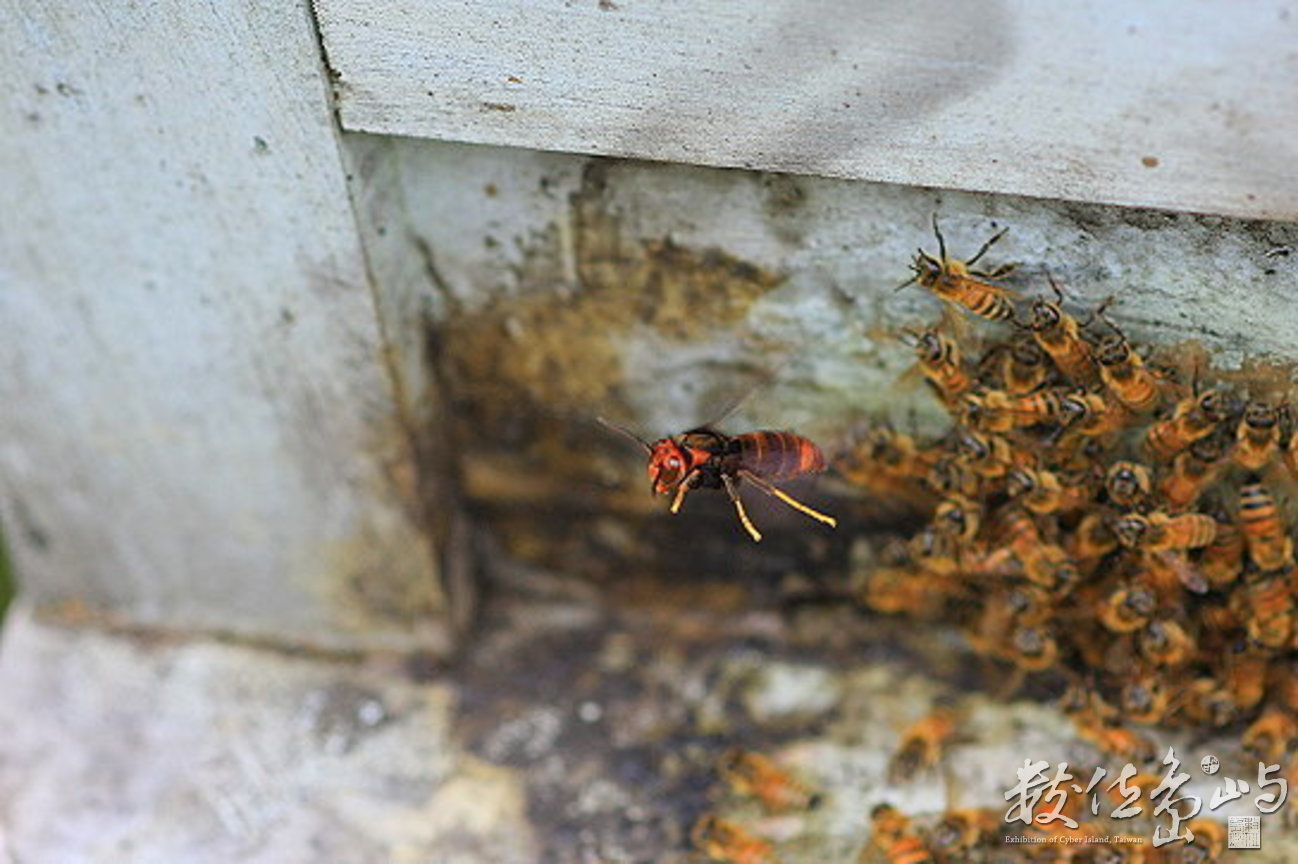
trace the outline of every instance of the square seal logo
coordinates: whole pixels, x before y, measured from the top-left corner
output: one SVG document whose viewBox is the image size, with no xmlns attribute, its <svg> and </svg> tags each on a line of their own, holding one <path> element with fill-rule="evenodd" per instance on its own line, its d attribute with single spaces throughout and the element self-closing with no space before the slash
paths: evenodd
<svg viewBox="0 0 1298 864">
<path fill-rule="evenodd" d="M 1261 849 L 1260 816 L 1230 816 L 1228 820 L 1228 849 Z"/>
</svg>

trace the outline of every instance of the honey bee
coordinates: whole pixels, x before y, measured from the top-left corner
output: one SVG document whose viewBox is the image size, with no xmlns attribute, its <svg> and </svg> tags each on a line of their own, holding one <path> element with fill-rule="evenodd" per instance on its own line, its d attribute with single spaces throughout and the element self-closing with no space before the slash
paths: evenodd
<svg viewBox="0 0 1298 864">
<path fill-rule="evenodd" d="M 960 547 L 970 545 L 976 537 L 981 524 L 981 508 L 968 499 L 961 497 L 952 497 L 941 502 L 935 511 L 934 526 L 939 533 L 953 538 Z"/>
<path fill-rule="evenodd" d="M 1274 706 L 1286 710 L 1294 715 L 1298 715 L 1298 680 L 1294 674 L 1298 669 L 1293 662 L 1274 661 L 1268 668 L 1268 693 Z"/>
<path fill-rule="evenodd" d="M 997 390 L 989 391 L 983 390 L 965 394 L 957 407 L 959 421 L 981 432 L 1001 433 L 1010 431 L 1016 427 L 1015 419 L 1011 412 L 1011 397 L 1005 391 Z"/>
<path fill-rule="evenodd" d="M 944 403 L 950 404 L 974 386 L 965 369 L 959 348 L 955 341 L 945 336 L 936 328 L 931 328 L 915 335 L 915 349 L 920 370 Z"/>
<path fill-rule="evenodd" d="M 1142 358 L 1133 350 L 1123 334 L 1113 323 L 1103 316 L 1103 305 L 1095 314 L 1107 322 L 1113 332 L 1102 339 L 1095 350 L 1095 357 L 1098 362 L 1101 379 L 1109 393 L 1126 408 L 1138 412 L 1153 408 L 1159 399 L 1160 390 L 1158 381 L 1146 366 Z"/>
<path fill-rule="evenodd" d="M 1197 653 L 1197 644 L 1181 624 L 1169 619 L 1151 620 L 1140 633 L 1139 643 L 1142 654 L 1154 665 L 1163 668 L 1181 666 L 1194 659 Z"/>
<path fill-rule="evenodd" d="M 916 565 L 923 574 L 940 579 L 947 579 L 960 573 L 968 564 L 968 558 L 958 538 L 939 529 L 934 525 L 927 525 L 913 536 L 908 545 L 908 549 Z"/>
<path fill-rule="evenodd" d="M 1077 320 L 1063 311 L 1063 292 L 1052 277 L 1050 283 L 1058 301 L 1053 303 L 1038 297 L 1032 304 L 1028 323 L 1035 341 L 1051 358 L 1055 365 L 1066 378 L 1075 385 L 1090 386 L 1096 379 L 1096 368 L 1090 345 L 1081 337 L 1081 326 Z"/>
<path fill-rule="evenodd" d="M 1121 691 L 1119 699 L 1119 706 L 1125 718 L 1139 725 L 1157 725 L 1166 719 L 1171 703 L 1171 694 L 1158 677 L 1139 677 L 1124 686 Z"/>
<path fill-rule="evenodd" d="M 1078 735 L 1104 754 L 1126 762 L 1141 764 L 1153 761 L 1156 757 L 1156 748 L 1151 741 L 1133 730 L 1111 721 L 1104 721 L 1085 716 L 1075 719 Z"/>
<path fill-rule="evenodd" d="M 838 460 L 835 466 L 840 474 L 850 482 L 881 496 L 899 497 L 908 501 L 916 499 L 920 490 L 920 482 L 926 478 L 932 467 L 934 456 L 919 447 L 912 435 L 896 431 L 887 423 L 870 427 L 857 434 L 858 438 L 845 456 Z"/>
<path fill-rule="evenodd" d="M 1198 500 L 1204 490 L 1214 480 L 1222 463 L 1222 447 L 1212 437 L 1196 441 L 1188 450 L 1175 455 L 1170 473 L 1159 483 L 1159 490 L 1166 500 L 1169 510 L 1176 512 L 1191 508 Z"/>
<path fill-rule="evenodd" d="M 929 574 L 916 563 L 911 554 L 910 545 L 903 541 L 895 540 L 885 545 L 880 555 L 880 566 L 869 567 L 859 599 L 866 607 L 884 614 L 906 614 L 921 618 L 931 618 L 940 612 L 944 603 L 960 587 L 952 580 L 926 578 Z"/>
<path fill-rule="evenodd" d="M 1293 564 L 1293 545 L 1272 495 L 1260 481 L 1255 480 L 1242 486 L 1239 492 L 1239 528 L 1244 537 L 1249 558 L 1260 571 L 1271 571 L 1291 568 Z"/>
<path fill-rule="evenodd" d="M 1114 520 L 1112 529 L 1120 544 L 1129 548 L 1153 551 L 1183 550 L 1203 547 L 1212 542 L 1216 533 L 1216 520 L 1204 514 L 1194 513 L 1173 516 L 1163 512 L 1155 512 L 1146 516 L 1130 511 Z"/>
<path fill-rule="evenodd" d="M 948 810 L 928 834 L 929 846 L 940 859 L 948 861 L 964 860 L 967 855 L 1003 833 L 1004 823 L 1000 811 L 990 809 L 979 808 Z"/>
<path fill-rule="evenodd" d="M 948 496 L 955 495 L 972 499 L 981 497 L 985 491 L 986 479 L 971 468 L 967 459 L 950 455 L 939 458 L 925 476 L 926 484 L 937 493 Z"/>
<path fill-rule="evenodd" d="M 1027 624 L 1043 624 L 1055 614 L 1055 604 L 1053 595 L 1036 586 L 1026 582 L 1007 586 L 1004 595 L 1004 601 L 1013 614 L 1017 622 Z"/>
<path fill-rule="evenodd" d="M 1015 463 L 1012 449 L 1007 441 L 999 436 L 981 434 L 971 429 L 961 428 L 957 434 L 954 441 L 957 454 L 963 458 L 964 464 L 977 474 L 986 479 L 999 479 L 1004 477 L 1007 472 Z"/>
<path fill-rule="evenodd" d="M 1242 712 L 1250 710 L 1259 704 L 1266 693 L 1269 659 L 1242 640 L 1226 652 L 1223 663 L 1223 682 Z"/>
<path fill-rule="evenodd" d="M 1203 633 L 1212 636 L 1220 636 L 1224 634 L 1233 634 L 1241 627 L 1241 623 L 1235 611 L 1227 604 L 1216 602 L 1201 604 L 1196 610 Z"/>
<path fill-rule="evenodd" d="M 964 395 L 957 406 L 960 421 L 981 432 L 1004 433 L 1018 429 L 1052 423 L 1071 424 L 1078 420 L 1081 412 L 1089 410 L 1085 405 L 1079 407 L 1077 397 L 1063 390 L 1043 389 L 1027 394 L 1015 396 L 1004 390 L 979 389 Z M 1089 430 L 1094 424 L 1084 424 Z"/>
<path fill-rule="evenodd" d="M 930 619 L 937 617 L 943 610 L 947 600 L 962 593 L 957 583 L 950 579 L 934 580 L 931 572 L 912 565 L 912 568 L 892 567 L 878 567 L 870 572 L 859 599 L 867 608 L 882 614 L 904 614 L 913 618 Z"/>
<path fill-rule="evenodd" d="M 1135 632 L 1148 624 L 1157 607 L 1157 599 L 1154 593 L 1144 585 L 1137 584 L 1118 588 L 1112 592 L 1098 610 L 1098 618 L 1105 628 L 1115 633 L 1124 633 Z"/>
<path fill-rule="evenodd" d="M 1290 711 L 1274 707 L 1268 707 L 1244 732 L 1241 741 L 1242 748 L 1252 756 L 1269 764 L 1279 763 L 1292 753 L 1298 741 L 1298 721 Z"/>
<path fill-rule="evenodd" d="M 1056 545 L 1044 542 L 1036 523 L 1028 513 L 1020 509 L 1011 507 L 1004 510 L 998 518 L 997 527 L 1009 553 L 1022 564 L 1025 577 L 1036 584 L 1048 588 L 1060 588 L 1070 564 L 1066 552 Z"/>
<path fill-rule="evenodd" d="M 1280 411 L 1274 406 L 1262 401 L 1251 401 L 1246 406 L 1236 429 L 1235 442 L 1231 455 L 1235 464 L 1250 472 L 1260 472 L 1270 463 L 1278 451 L 1281 436 Z"/>
<path fill-rule="evenodd" d="M 1007 265 L 988 271 L 973 270 L 972 267 L 1009 229 L 1002 230 L 988 240 L 971 259 L 961 261 L 948 256 L 944 240 L 934 214 L 932 227 L 939 246 L 939 256 L 935 258 L 919 249 L 911 265 L 913 276 L 897 290 L 916 282 L 947 302 L 961 306 L 978 316 L 991 320 L 1012 320 L 1015 315 L 1012 291 L 986 280 L 996 279 L 1008 274 L 1013 268 Z"/>
<path fill-rule="evenodd" d="M 1009 659 L 1023 672 L 1040 672 L 1052 668 L 1058 662 L 1059 648 L 1057 640 L 1051 631 L 1043 626 L 1022 626 L 1014 629 L 1009 642 Z"/>
<path fill-rule="evenodd" d="M 1213 588 L 1222 588 L 1231 584 L 1239 577 L 1244 565 L 1245 539 L 1235 522 L 1218 519 L 1216 535 L 1211 543 L 1205 548 L 1199 561 L 1199 568 Z"/>
<path fill-rule="evenodd" d="M 1082 676 L 1072 672 L 1068 685 L 1058 700 L 1058 708 L 1075 717 L 1085 717 L 1092 720 L 1109 721 L 1116 718 L 1116 709 L 1107 703 L 1099 692 L 1093 676 Z"/>
<path fill-rule="evenodd" d="M 1191 681 L 1186 690 L 1186 697 L 1183 709 L 1184 716 L 1192 726 L 1219 728 L 1233 724 L 1239 717 L 1240 709 L 1232 693 L 1214 676 L 1202 676 Z"/>
<path fill-rule="evenodd" d="M 1152 493 L 1152 482 L 1148 469 L 1141 465 L 1127 461 L 1117 461 L 1111 465 L 1105 476 L 1105 488 L 1111 501 L 1117 506 L 1127 510 L 1134 510 L 1143 507 L 1149 500 Z"/>
<path fill-rule="evenodd" d="M 1008 406 L 1008 413 L 1014 420 L 1014 428 L 1039 425 L 1049 423 L 1075 423 L 1077 416 L 1075 402 L 1075 395 L 1061 389 L 1040 389 L 1031 393 L 1020 396 L 1012 400 Z"/>
<path fill-rule="evenodd" d="M 806 438 L 788 432 L 762 431 L 730 436 L 705 427 L 649 443 L 627 429 L 600 418 L 602 424 L 640 443 L 650 455 L 647 468 L 653 494 L 674 495 L 670 509 L 673 514 L 678 512 L 687 494 L 695 488 L 724 489 L 735 507 L 740 521 L 755 542 L 763 537 L 750 520 L 738 493 L 739 482 L 746 480 L 766 494 L 818 521 L 834 527 L 837 520 L 798 501 L 772 484 L 771 480 L 785 480 L 825 470 L 825 461 L 819 447 Z"/>
<path fill-rule="evenodd" d="M 1072 541 L 1069 549 L 1072 559 L 1080 563 L 1086 562 L 1095 563 L 1118 547 L 1118 541 L 1111 527 L 1112 520 L 1108 513 L 1100 510 L 1086 514 L 1078 524 L 1072 536 Z"/>
<path fill-rule="evenodd" d="M 1175 407 L 1171 417 L 1153 424 L 1149 427 L 1144 440 L 1147 450 L 1156 460 L 1166 461 L 1195 442 L 1213 433 L 1228 416 L 1230 405 L 1225 396 L 1215 389 L 1207 391 L 1180 401 Z"/>
<path fill-rule="evenodd" d="M 1012 395 L 1024 395 L 1034 392 L 1044 386 L 1050 377 L 1050 370 L 1045 353 L 1036 341 L 1026 338 L 1016 338 L 1003 355 L 1001 376 L 1006 391 Z"/>
<path fill-rule="evenodd" d="M 1007 474 L 1006 492 L 1010 497 L 1016 499 L 1027 509 L 1039 515 L 1070 513 L 1084 508 L 1091 500 L 1091 490 L 1085 478 L 1071 477 L 1067 482 L 1056 472 L 1026 467 L 1016 467 Z"/>
<path fill-rule="evenodd" d="M 1209 586 L 1206 579 L 1183 555 L 1183 551 L 1208 545 L 1215 538 L 1216 522 L 1211 516 L 1196 513 L 1171 516 L 1159 511 L 1146 516 L 1136 513 L 1127 513 L 1113 520 L 1112 529 L 1119 542 L 1128 548 L 1141 550 L 1144 554 L 1142 562 L 1153 583 L 1166 590 L 1175 582 L 1196 593 L 1205 593 Z"/>
<path fill-rule="evenodd" d="M 1294 620 L 1295 606 L 1289 572 L 1272 571 L 1256 575 L 1238 588 L 1232 598 L 1245 622 L 1246 632 L 1254 642 L 1271 650 L 1290 646 L 1294 633 Z"/>
<path fill-rule="evenodd" d="M 933 864 L 933 856 L 919 835 L 912 830 L 910 819 L 889 804 L 880 804 L 872 810 L 871 847 L 882 853 L 888 864 Z"/>
<path fill-rule="evenodd" d="M 769 814 L 813 809 L 820 804 L 820 795 L 762 754 L 738 748 L 730 748 L 720 757 L 717 767 L 721 777 L 736 795 L 755 798 Z"/>
<path fill-rule="evenodd" d="M 1122 405 L 1112 403 L 1099 394 L 1083 391 L 1079 391 L 1061 396 L 1059 408 L 1060 424 L 1058 436 L 1066 432 L 1073 432 L 1087 438 L 1100 438 L 1121 430 L 1128 423 L 1130 415 Z"/>
<path fill-rule="evenodd" d="M 1228 838 L 1226 828 L 1219 822 L 1205 818 L 1197 818 L 1188 821 L 1185 826 L 1193 836 L 1192 840 L 1182 849 L 1179 864 L 1211 864 L 1218 861 L 1226 851 Z"/>
<path fill-rule="evenodd" d="M 939 763 L 946 747 L 956 733 L 956 718 L 953 712 L 944 708 L 938 708 L 919 720 L 903 734 L 897 750 L 890 761 L 889 778 L 894 783 L 911 781 L 920 771 L 933 770 Z"/>
<path fill-rule="evenodd" d="M 1009 660 L 1010 652 L 1005 648 L 1015 628 L 1024 624 L 1042 624 L 1046 616 L 1039 614 L 1039 608 L 1033 611 L 1038 602 L 1033 596 L 1020 590 L 1025 586 L 1011 588 L 1000 586 L 991 598 L 983 605 L 979 614 L 966 631 L 967 641 L 976 653 L 985 657 L 997 657 Z"/>
<path fill-rule="evenodd" d="M 724 864 L 780 864 L 771 843 L 749 832 L 733 822 L 708 814 L 699 819 L 692 828 L 690 836 L 695 847 L 712 861 Z"/>
</svg>

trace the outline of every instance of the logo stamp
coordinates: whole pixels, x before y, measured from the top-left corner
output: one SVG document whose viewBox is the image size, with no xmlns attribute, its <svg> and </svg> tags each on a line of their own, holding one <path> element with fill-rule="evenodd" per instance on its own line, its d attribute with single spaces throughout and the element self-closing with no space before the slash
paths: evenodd
<svg viewBox="0 0 1298 864">
<path fill-rule="evenodd" d="M 1228 821 L 1228 849 L 1261 849 L 1260 816 L 1229 816 Z"/>
</svg>

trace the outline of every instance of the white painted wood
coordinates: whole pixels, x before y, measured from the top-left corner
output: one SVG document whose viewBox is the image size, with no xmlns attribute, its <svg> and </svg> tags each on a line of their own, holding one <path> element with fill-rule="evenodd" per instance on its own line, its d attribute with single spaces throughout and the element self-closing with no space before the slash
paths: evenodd
<svg viewBox="0 0 1298 864">
<path fill-rule="evenodd" d="M 85 605 L 130 624 L 203 628 L 332 647 L 437 646 L 444 637 L 435 568 L 409 508 L 389 479 L 389 469 L 409 461 L 396 410 L 306 3 L 194 5 L 177 0 L 111 7 L 0 0 L 0 67 L 5 73 L 5 134 L 0 137 L 0 180 L 7 193 L 0 236 L 0 462 L 4 514 L 24 595 L 39 605 Z"/>
<path fill-rule="evenodd" d="M 1298 75 L 1298 7 L 1278 0 L 1154 0 L 1135 5 L 1116 0 L 989 0 L 975 4 L 937 0 L 873 0 L 869 2 L 622 0 L 317 0 L 316 8 L 345 128 L 430 138 L 799 173 L 1274 219 L 1298 220 L 1298 115 L 1293 98 Z"/>
</svg>

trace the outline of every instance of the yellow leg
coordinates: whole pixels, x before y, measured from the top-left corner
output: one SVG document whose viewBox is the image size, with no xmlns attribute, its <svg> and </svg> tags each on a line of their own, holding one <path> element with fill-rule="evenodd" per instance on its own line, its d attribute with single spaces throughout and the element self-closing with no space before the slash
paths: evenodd
<svg viewBox="0 0 1298 864">
<path fill-rule="evenodd" d="M 782 501 L 794 509 L 820 522 L 836 527 L 838 521 L 833 517 L 822 513 L 798 501 L 763 479 L 748 471 L 741 471 L 741 476 L 751 482 L 764 492 Z"/>
<path fill-rule="evenodd" d="M 755 527 L 748 516 L 736 489 L 734 481 L 727 475 L 722 476 L 723 481 L 727 492 L 735 507 L 741 523 L 755 542 L 760 542 L 762 538 L 761 534 Z"/>
<path fill-rule="evenodd" d="M 696 470 L 684 477 L 678 485 L 670 510 L 671 514 L 676 514 L 682 505 L 686 494 L 693 489 L 699 477 L 699 472 Z"/>
</svg>

